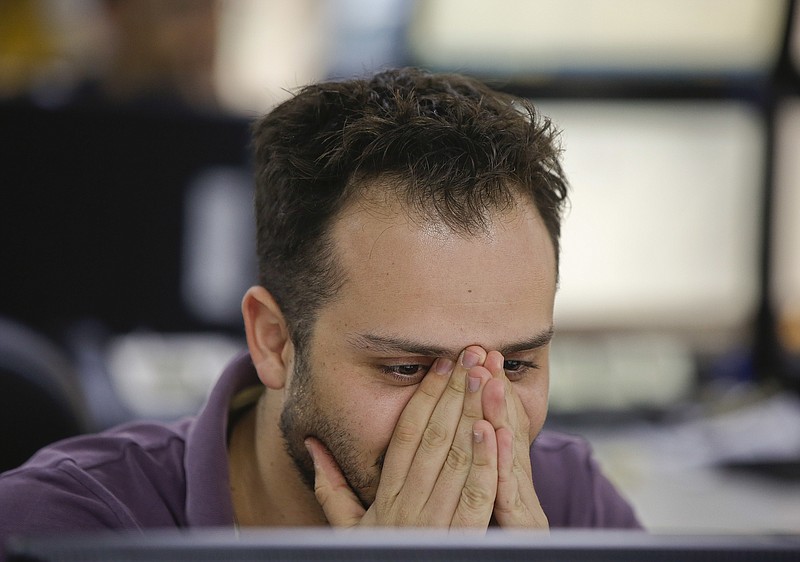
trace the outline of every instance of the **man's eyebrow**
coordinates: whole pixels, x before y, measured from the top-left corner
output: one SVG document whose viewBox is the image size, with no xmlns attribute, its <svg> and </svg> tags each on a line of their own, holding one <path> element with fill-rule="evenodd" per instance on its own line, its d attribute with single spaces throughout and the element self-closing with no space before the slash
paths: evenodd
<svg viewBox="0 0 800 562">
<path fill-rule="evenodd" d="M 376 353 L 384 353 L 388 355 L 400 353 L 411 355 L 430 357 L 450 357 L 455 358 L 461 351 L 421 342 L 417 342 L 407 338 L 365 333 L 367 334 L 349 334 L 346 339 L 353 347 Z M 502 346 L 498 351 L 504 356 L 523 351 L 530 351 L 547 345 L 553 337 L 554 330 L 552 326 L 528 339 Z"/>
<path fill-rule="evenodd" d="M 548 345 L 552 339 L 554 334 L 554 327 L 551 325 L 545 330 L 526 340 L 506 345 L 499 350 L 502 355 L 506 356 L 518 352 L 534 350 Z"/>
<path fill-rule="evenodd" d="M 445 356 L 454 356 L 452 350 L 439 346 L 427 344 L 423 342 L 416 342 L 407 338 L 399 337 L 387 336 L 365 333 L 367 334 L 349 334 L 346 339 L 353 347 L 371 352 L 391 354 L 402 353 L 412 355 L 436 357 Z"/>
</svg>

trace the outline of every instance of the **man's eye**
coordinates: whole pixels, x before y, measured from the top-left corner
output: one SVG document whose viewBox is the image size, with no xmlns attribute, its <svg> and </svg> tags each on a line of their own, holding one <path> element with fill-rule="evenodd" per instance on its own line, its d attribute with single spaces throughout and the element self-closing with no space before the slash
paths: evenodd
<svg viewBox="0 0 800 562">
<path fill-rule="evenodd" d="M 406 376 L 411 376 L 417 373 L 422 369 L 422 365 L 409 364 L 411 365 L 398 365 L 389 367 L 394 373 Z"/>
<path fill-rule="evenodd" d="M 514 380 L 521 378 L 531 369 L 535 369 L 539 367 L 532 362 L 519 360 L 504 360 L 504 369 L 509 379 Z"/>
<path fill-rule="evenodd" d="M 429 367 L 425 365 L 417 364 L 402 364 L 398 365 L 388 365 L 380 367 L 382 372 L 395 380 L 402 383 L 409 384 L 414 384 L 423 378 Z"/>
</svg>

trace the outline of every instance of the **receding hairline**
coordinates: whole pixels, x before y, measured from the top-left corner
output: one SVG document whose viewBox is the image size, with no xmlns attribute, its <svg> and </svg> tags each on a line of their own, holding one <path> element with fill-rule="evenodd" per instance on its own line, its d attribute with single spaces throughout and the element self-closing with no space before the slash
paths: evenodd
<svg viewBox="0 0 800 562">
<path fill-rule="evenodd" d="M 445 229 L 450 233 L 466 238 L 488 234 L 495 221 L 504 219 L 515 214 L 527 206 L 535 212 L 537 220 L 542 221 L 555 251 L 558 245 L 543 219 L 541 210 L 529 191 L 511 179 L 505 180 L 501 195 L 489 206 L 481 210 L 480 215 L 468 218 L 449 215 L 438 209 L 432 199 L 421 196 L 415 198 L 404 195 L 419 192 L 404 187 L 408 182 L 413 181 L 400 172 L 388 171 L 377 174 L 365 174 L 349 179 L 345 188 L 345 195 L 341 206 L 331 219 L 327 231 L 328 236 L 342 217 L 357 210 L 362 210 L 377 216 L 388 216 L 387 210 L 401 209 L 410 223 L 422 228 L 436 227 Z"/>
</svg>

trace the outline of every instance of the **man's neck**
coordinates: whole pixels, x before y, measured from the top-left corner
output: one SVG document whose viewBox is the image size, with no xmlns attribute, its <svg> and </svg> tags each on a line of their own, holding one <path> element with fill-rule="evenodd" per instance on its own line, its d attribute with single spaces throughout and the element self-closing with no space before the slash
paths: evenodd
<svg viewBox="0 0 800 562">
<path fill-rule="evenodd" d="M 228 448 L 231 495 L 237 523 L 240 527 L 255 526 L 279 526 L 283 527 L 328 525 L 312 491 L 304 484 L 292 460 L 286 452 L 278 425 L 280 402 L 280 393 L 267 391 L 253 408 L 241 417 L 232 432 Z"/>
</svg>

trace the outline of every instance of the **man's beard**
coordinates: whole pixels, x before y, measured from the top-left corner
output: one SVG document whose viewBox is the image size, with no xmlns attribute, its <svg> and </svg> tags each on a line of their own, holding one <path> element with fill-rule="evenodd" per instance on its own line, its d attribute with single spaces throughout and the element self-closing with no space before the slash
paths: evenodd
<svg viewBox="0 0 800 562">
<path fill-rule="evenodd" d="M 280 427 L 286 450 L 293 461 L 306 485 L 313 491 L 315 486 L 315 474 L 313 462 L 304 444 L 305 438 L 309 436 L 315 437 L 327 447 L 336 461 L 349 486 L 353 490 L 365 509 L 373 502 L 381 469 L 383 465 L 384 453 L 373 463 L 377 470 L 377 475 L 370 475 L 368 469 L 359 458 L 359 453 L 354 445 L 355 440 L 346 429 L 337 424 L 337 420 L 325 415 L 318 407 L 313 386 L 314 376 L 311 372 L 306 350 L 297 349 L 295 364 L 287 397 L 280 416 Z"/>
</svg>

